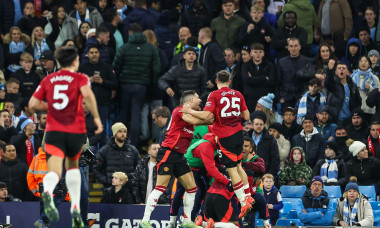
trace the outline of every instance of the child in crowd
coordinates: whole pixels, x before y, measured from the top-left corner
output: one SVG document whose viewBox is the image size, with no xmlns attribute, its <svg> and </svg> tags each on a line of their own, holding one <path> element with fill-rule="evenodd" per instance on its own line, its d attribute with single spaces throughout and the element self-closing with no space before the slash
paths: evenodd
<svg viewBox="0 0 380 228">
<path fill-rule="evenodd" d="M 271 174 L 265 174 L 262 179 L 263 181 L 264 193 L 264 197 L 266 200 L 268 206 L 270 217 L 270 222 L 273 227 L 276 223 L 279 218 L 279 212 L 283 207 L 282 198 L 280 193 L 278 190 L 274 185 L 274 176 Z"/>
<path fill-rule="evenodd" d="M 307 185 L 311 179 L 312 177 L 312 170 L 306 163 L 305 159 L 305 155 L 302 147 L 293 147 L 291 150 L 290 155 L 290 159 L 286 165 L 285 166 L 279 177 L 279 185 Z"/>
<path fill-rule="evenodd" d="M 131 188 L 125 184 L 128 182 L 128 178 L 126 174 L 123 172 L 114 172 L 112 176 L 113 176 L 112 182 L 112 186 L 108 188 L 104 189 L 104 193 L 102 199 L 101 198 L 101 203 L 122 204 L 133 204 L 134 200 L 131 192 Z"/>
<path fill-rule="evenodd" d="M 40 83 L 40 78 L 35 72 L 32 68 L 33 64 L 33 57 L 30 53 L 26 52 L 20 55 L 20 62 L 21 68 L 11 75 L 11 77 L 15 78 L 20 82 L 19 87 L 20 85 L 19 92 L 20 92 L 22 97 L 31 97 L 37 88 Z"/>
</svg>

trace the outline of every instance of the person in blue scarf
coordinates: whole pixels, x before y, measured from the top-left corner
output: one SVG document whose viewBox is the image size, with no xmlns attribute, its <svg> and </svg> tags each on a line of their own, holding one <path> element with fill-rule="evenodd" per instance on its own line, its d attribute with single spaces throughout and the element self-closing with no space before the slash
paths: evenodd
<svg viewBox="0 0 380 228">
<path fill-rule="evenodd" d="M 352 176 L 349 183 L 346 186 L 345 191 L 342 197 L 338 201 L 338 205 L 331 225 L 336 226 L 342 226 L 346 227 L 351 226 L 363 226 L 372 227 L 374 222 L 374 217 L 371 205 L 368 200 L 366 196 L 359 192 L 359 187 L 357 183 L 357 178 L 354 176 Z"/>
<path fill-rule="evenodd" d="M 375 108 L 371 108 L 366 104 L 366 100 L 369 94 L 372 90 L 380 87 L 380 83 L 379 78 L 372 73 L 372 69 L 370 68 L 371 64 L 371 59 L 367 56 L 362 56 L 359 60 L 358 67 L 359 65 L 359 69 L 355 70 L 351 75 L 352 80 L 356 84 L 359 89 L 359 93 L 362 100 L 362 104 L 361 107 L 363 111 L 367 114 L 366 119 L 368 121 L 370 120 L 372 116 L 375 112 Z"/>
</svg>

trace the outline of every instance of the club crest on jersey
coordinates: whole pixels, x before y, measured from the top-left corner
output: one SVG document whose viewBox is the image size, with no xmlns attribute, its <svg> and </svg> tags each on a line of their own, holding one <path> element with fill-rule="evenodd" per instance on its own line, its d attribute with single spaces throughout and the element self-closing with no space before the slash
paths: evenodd
<svg viewBox="0 0 380 228">
<path fill-rule="evenodd" d="M 168 166 L 167 168 L 166 166 L 164 169 L 165 172 L 168 172 L 169 170 Z"/>
</svg>

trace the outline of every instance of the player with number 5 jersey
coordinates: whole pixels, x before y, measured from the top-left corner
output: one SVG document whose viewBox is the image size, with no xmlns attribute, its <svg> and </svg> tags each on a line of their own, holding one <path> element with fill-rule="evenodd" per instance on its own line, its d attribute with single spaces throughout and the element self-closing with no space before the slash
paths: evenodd
<svg viewBox="0 0 380 228">
<path fill-rule="evenodd" d="M 66 176 L 65 180 L 71 199 L 71 203 L 72 227 L 79 228 L 85 227 L 80 214 L 80 202 L 81 176 L 78 161 L 83 146 L 86 141 L 86 127 L 84 113 L 81 100 L 85 99 L 87 106 L 94 118 L 94 123 L 97 128 L 95 132 L 97 134 L 101 133 L 103 129 L 97 108 L 95 97 L 90 87 L 90 82 L 88 76 L 77 72 L 79 65 L 79 56 L 76 48 L 72 47 L 62 47 L 56 50 L 55 56 L 57 60 L 62 66 L 61 70 L 45 77 L 37 88 L 29 102 L 29 107 L 34 110 L 48 110 L 47 119 L 45 141 L 45 151 L 49 156 L 47 161 L 48 165 L 48 171 L 43 180 L 44 191 L 41 195 L 45 213 L 49 220 L 53 222 L 59 220 L 59 213 L 54 203 L 52 194 L 62 175 L 62 165 L 65 159 Z"/>
<path fill-rule="evenodd" d="M 244 216 L 250 208 L 253 201 L 253 199 L 250 195 L 247 175 L 241 166 L 241 162 L 243 146 L 243 135 L 242 118 L 245 120 L 249 120 L 250 115 L 245 102 L 244 98 L 240 92 L 229 88 L 230 83 L 231 85 L 230 74 L 228 71 L 223 70 L 218 72 L 216 82 L 218 90 L 212 92 L 209 96 L 207 102 L 203 111 L 198 111 L 192 110 L 187 106 L 183 107 L 182 112 L 186 113 L 203 120 L 209 118 L 210 115 L 214 115 L 215 120 L 213 124 L 212 130 L 218 138 L 218 146 L 221 151 L 221 161 L 225 166 L 231 179 L 235 193 L 242 206 L 240 217 Z"/>
</svg>

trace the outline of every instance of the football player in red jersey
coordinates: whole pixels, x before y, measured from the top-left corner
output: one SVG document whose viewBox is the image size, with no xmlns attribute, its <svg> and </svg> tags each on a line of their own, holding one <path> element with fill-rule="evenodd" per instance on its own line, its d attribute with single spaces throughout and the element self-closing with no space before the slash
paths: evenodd
<svg viewBox="0 0 380 228">
<path fill-rule="evenodd" d="M 191 221 L 191 214 L 194 204 L 195 195 L 197 191 L 197 187 L 195 183 L 194 176 L 184 155 L 186 152 L 193 137 L 194 131 L 194 125 L 209 124 L 213 121 L 212 116 L 204 121 L 190 115 L 181 112 L 182 106 L 181 106 L 174 109 L 172 115 L 165 137 L 165 139 L 162 143 L 157 155 L 157 179 L 155 188 L 150 194 L 147 200 L 143 219 L 139 225 L 140 228 L 152 228 L 151 224 L 149 223 L 150 217 L 157 203 L 158 199 L 165 190 L 173 174 L 177 178 L 186 190 L 183 200 L 184 210 L 184 219 L 182 225 L 185 228 L 194 228 L 198 227 Z M 193 90 L 183 91 L 180 103 L 184 105 L 188 105 L 190 109 L 199 110 L 201 101 L 197 93 Z"/>
<path fill-rule="evenodd" d="M 80 201 L 81 175 L 78 166 L 78 160 L 83 146 L 86 141 L 86 127 L 84 113 L 82 105 L 83 97 L 86 101 L 86 104 L 94 118 L 94 123 L 97 128 L 95 132 L 97 134 L 101 133 L 103 129 L 97 108 L 95 97 L 90 87 L 89 77 L 80 73 L 76 73 L 79 66 L 79 59 L 77 50 L 73 47 L 62 47 L 57 50 L 55 55 L 62 68 L 60 71 L 50 74 L 43 79 L 33 95 L 29 102 L 29 107 L 34 110 L 48 110 L 46 129 L 45 150 L 50 156 L 48 159 L 48 171 L 43 180 L 44 191 L 41 196 L 44 206 L 45 212 L 50 221 L 59 221 L 59 214 L 54 204 L 52 194 L 61 177 L 63 160 L 65 159 L 66 175 L 65 181 L 71 198 L 71 203 L 72 227 L 85 227 L 80 214 Z"/>
<path fill-rule="evenodd" d="M 188 105 L 184 105 L 182 111 L 183 113 L 187 113 L 202 120 L 208 119 L 213 115 L 215 119 L 212 130 L 218 138 L 218 145 L 222 153 L 221 161 L 226 167 L 232 182 L 235 193 L 239 200 L 242 206 L 239 218 L 245 215 L 252 205 L 253 200 L 250 194 L 247 176 L 241 165 L 242 152 L 243 146 L 243 130 L 241 117 L 245 120 L 249 120 L 250 115 L 243 96 L 240 92 L 229 88 L 230 82 L 230 72 L 223 70 L 218 72 L 216 82 L 218 90 L 212 92 L 209 96 L 205 107 L 203 111 L 198 111 L 191 109 Z"/>
</svg>

